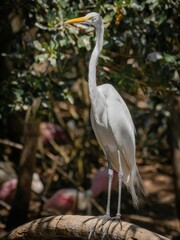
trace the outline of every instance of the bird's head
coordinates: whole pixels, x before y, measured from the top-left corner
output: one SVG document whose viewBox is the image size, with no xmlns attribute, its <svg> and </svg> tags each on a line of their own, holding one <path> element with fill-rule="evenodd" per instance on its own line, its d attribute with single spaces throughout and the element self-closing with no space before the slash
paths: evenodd
<svg viewBox="0 0 180 240">
<path fill-rule="evenodd" d="M 83 17 L 76 18 L 68 20 L 65 22 L 63 23 L 66 24 L 80 23 L 92 26 L 97 27 L 101 21 L 101 18 L 99 14 L 95 12 L 90 12 L 92 13 L 89 13 Z"/>
</svg>

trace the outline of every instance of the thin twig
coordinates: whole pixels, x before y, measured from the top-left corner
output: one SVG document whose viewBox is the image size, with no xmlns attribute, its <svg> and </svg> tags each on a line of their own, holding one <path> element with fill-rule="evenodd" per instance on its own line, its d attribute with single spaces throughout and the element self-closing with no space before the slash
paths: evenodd
<svg viewBox="0 0 180 240">
<path fill-rule="evenodd" d="M 17 149 L 22 150 L 23 149 L 23 145 L 18 143 L 13 142 L 7 139 L 0 139 L 0 144 L 6 145 L 12 147 L 13 147 Z"/>
</svg>

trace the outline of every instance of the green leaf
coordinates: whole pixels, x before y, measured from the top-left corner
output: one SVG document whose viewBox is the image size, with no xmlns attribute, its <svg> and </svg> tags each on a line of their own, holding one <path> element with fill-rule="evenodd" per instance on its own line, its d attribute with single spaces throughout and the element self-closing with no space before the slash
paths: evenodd
<svg viewBox="0 0 180 240">
<path fill-rule="evenodd" d="M 34 43 L 34 47 L 38 50 L 44 52 L 46 50 L 38 40 L 35 40 Z"/>
<path fill-rule="evenodd" d="M 49 61 L 51 65 L 55 67 L 57 64 L 56 59 L 54 58 L 50 58 L 52 57 L 48 58 Z"/>
<path fill-rule="evenodd" d="M 176 61 L 176 56 L 168 54 L 164 54 L 163 58 L 166 62 L 171 63 L 177 62 Z"/>
<path fill-rule="evenodd" d="M 49 56 L 49 54 L 47 53 L 43 53 L 45 54 L 40 54 L 35 56 L 35 61 L 38 62 L 43 62 L 47 60 L 48 60 Z"/>
<path fill-rule="evenodd" d="M 84 47 L 89 51 L 91 49 L 90 38 L 89 36 L 84 36 L 86 35 L 79 37 L 78 42 L 78 47 L 80 48 L 84 48 Z"/>
</svg>

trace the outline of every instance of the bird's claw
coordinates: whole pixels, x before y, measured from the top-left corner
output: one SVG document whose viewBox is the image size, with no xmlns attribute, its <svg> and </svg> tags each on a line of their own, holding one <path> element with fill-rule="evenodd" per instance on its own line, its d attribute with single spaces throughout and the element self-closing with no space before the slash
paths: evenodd
<svg viewBox="0 0 180 240">
<path fill-rule="evenodd" d="M 89 218 L 82 223 L 86 223 L 88 221 L 96 218 L 97 220 L 93 227 L 90 229 L 90 232 L 88 238 L 90 240 L 93 235 L 95 236 L 96 231 L 95 231 L 97 227 L 100 228 L 98 227 L 102 227 L 103 229 L 104 222 L 103 222 L 99 225 L 101 226 L 97 226 L 99 222 L 99 221 L 103 220 L 102 221 L 106 219 L 108 216 L 104 215 L 96 217 L 93 217 Z"/>
<path fill-rule="evenodd" d="M 121 227 L 122 230 L 122 225 L 121 216 L 122 215 L 118 214 L 114 217 L 110 217 L 110 215 L 108 218 L 108 216 L 103 220 L 105 220 L 102 224 L 104 225 L 105 224 L 109 221 L 110 221 L 110 225 L 113 223 L 111 222 L 118 221 L 120 223 Z"/>
<path fill-rule="evenodd" d="M 95 234 L 95 230 L 98 223 L 99 219 L 98 219 L 94 226 L 94 227 L 91 228 L 90 231 L 88 238 L 90 240 L 93 234 Z M 82 223 L 84 224 L 89 221 L 98 217 L 91 217 L 89 218 Z"/>
<path fill-rule="evenodd" d="M 92 239 L 90 238 L 94 235 L 95 237 L 96 228 L 101 228 L 102 232 L 102 236 L 101 239 L 105 239 L 104 238 L 108 232 L 111 225 L 114 221 L 119 221 L 115 225 L 112 230 L 114 230 L 114 229 L 120 222 L 121 229 L 122 231 L 122 227 L 121 216 L 119 215 L 114 216 L 116 217 L 111 217 L 108 215 L 104 215 L 102 216 L 94 217 L 90 218 L 83 222 L 83 223 L 87 223 L 86 222 L 95 218 L 97 218 L 97 220 L 94 226 L 95 227 L 92 227 L 89 234 L 88 239 Z M 109 223 L 109 225 L 105 228 L 107 229 L 105 232 L 104 226 L 108 221 Z M 102 219 L 102 224 L 101 222 L 98 226 L 98 224 Z"/>
<path fill-rule="evenodd" d="M 121 229 L 122 231 L 122 226 L 121 215 L 118 214 L 114 217 L 106 216 L 106 219 L 105 217 L 103 224 L 102 222 L 103 227 L 108 221 L 109 223 L 107 224 L 110 224 L 106 227 L 106 231 L 104 230 L 103 229 L 103 233 L 102 240 L 105 236 L 109 231 L 110 227 L 113 222 L 117 221 L 117 222 L 113 227 L 112 231 L 115 229 L 118 224 L 120 224 Z"/>
</svg>

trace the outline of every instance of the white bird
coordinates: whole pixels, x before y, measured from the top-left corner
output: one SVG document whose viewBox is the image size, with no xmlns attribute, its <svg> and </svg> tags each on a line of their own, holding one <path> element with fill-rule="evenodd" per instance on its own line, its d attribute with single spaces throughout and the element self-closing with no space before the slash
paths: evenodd
<svg viewBox="0 0 180 240">
<path fill-rule="evenodd" d="M 143 191 L 142 188 L 140 175 L 136 164 L 135 153 L 135 128 L 130 113 L 126 104 L 119 94 L 111 84 L 105 84 L 97 86 L 96 79 L 96 67 L 99 55 L 103 46 L 104 26 L 101 18 L 99 14 L 95 12 L 92 12 L 83 17 L 71 19 L 65 22 L 66 24 L 80 23 L 96 27 L 96 43 L 89 62 L 89 73 L 88 78 L 89 92 L 91 104 L 91 124 L 98 142 L 103 151 L 108 163 L 109 170 L 108 173 L 109 178 L 108 185 L 108 194 L 106 212 L 105 218 L 110 220 L 110 204 L 113 173 L 112 166 L 118 173 L 118 180 L 119 184 L 118 191 L 118 203 L 116 216 L 113 219 L 120 219 L 121 217 L 120 211 L 121 207 L 121 194 L 122 182 L 127 186 L 132 196 L 133 203 L 136 207 L 138 204 L 137 190 Z"/>
</svg>

